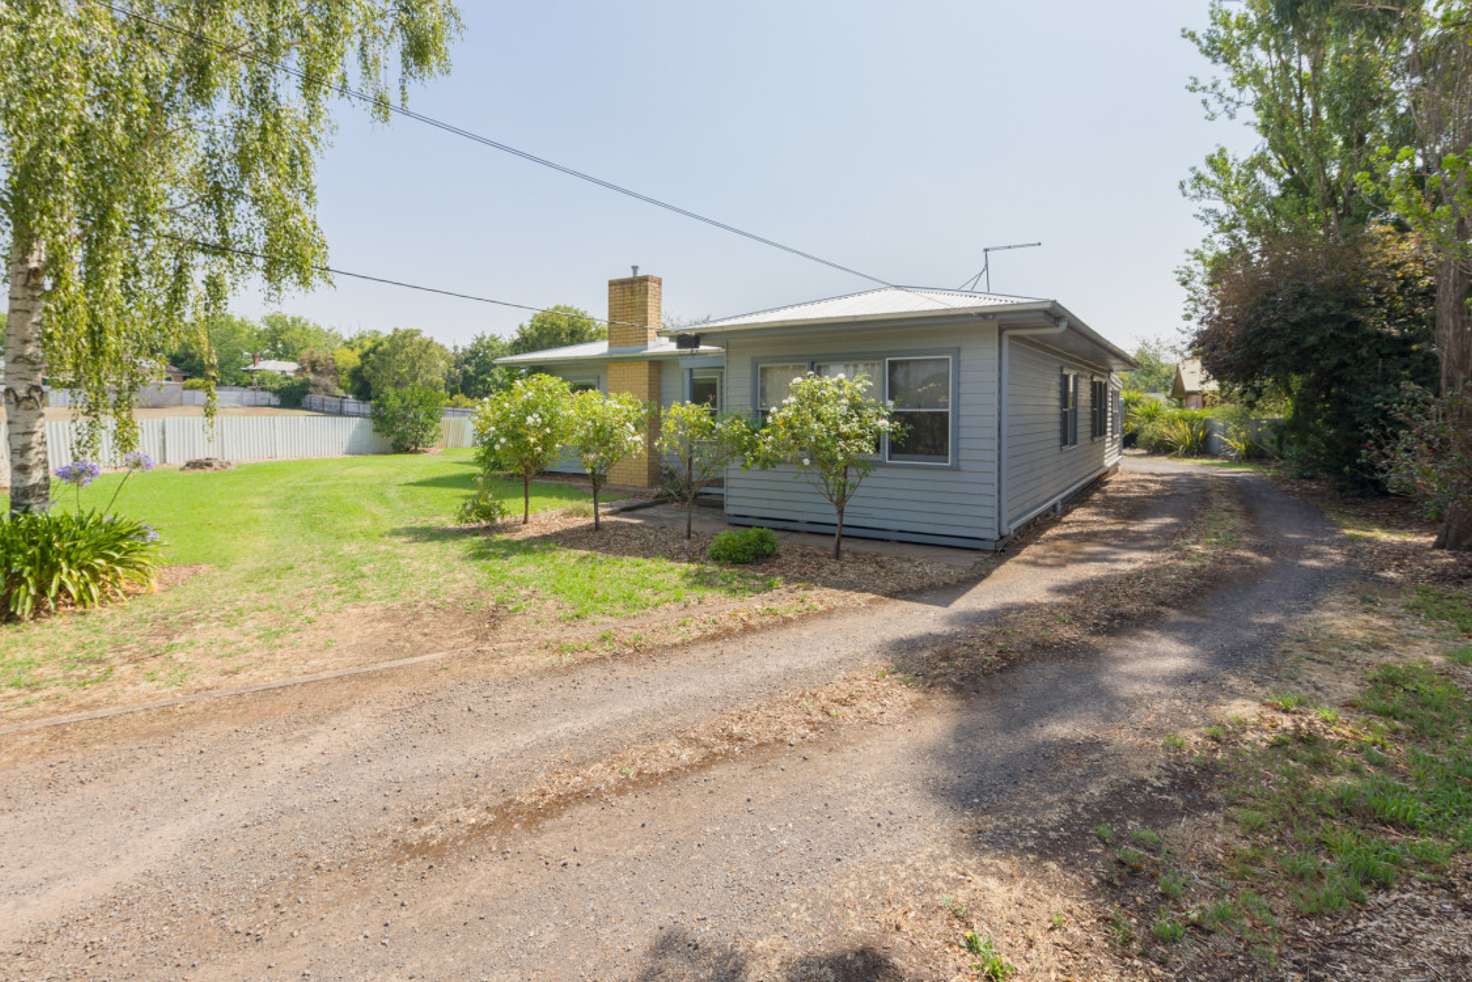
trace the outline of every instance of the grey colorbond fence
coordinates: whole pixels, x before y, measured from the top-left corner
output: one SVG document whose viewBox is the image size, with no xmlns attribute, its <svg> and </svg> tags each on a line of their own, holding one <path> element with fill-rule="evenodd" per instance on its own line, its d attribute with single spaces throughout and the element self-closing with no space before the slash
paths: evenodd
<svg viewBox="0 0 1472 982">
<path fill-rule="evenodd" d="M 328 457 L 391 452 L 387 441 L 375 433 L 367 418 L 285 414 L 277 415 L 218 417 L 212 427 L 203 417 L 185 416 L 139 420 L 139 448 L 159 463 L 177 465 L 199 457 L 218 457 L 237 462 Z M 79 426 L 72 421 L 52 420 L 46 423 L 49 465 L 53 470 L 76 460 Z M 461 448 L 472 446 L 473 432 L 469 418 L 443 419 L 441 447 Z M 117 464 L 117 455 L 110 439 L 104 439 L 100 461 L 107 467 Z M 8 463 L 0 453 L 0 487 L 9 484 Z M 4 446 L 5 426 L 0 422 L 0 446 Z"/>
</svg>

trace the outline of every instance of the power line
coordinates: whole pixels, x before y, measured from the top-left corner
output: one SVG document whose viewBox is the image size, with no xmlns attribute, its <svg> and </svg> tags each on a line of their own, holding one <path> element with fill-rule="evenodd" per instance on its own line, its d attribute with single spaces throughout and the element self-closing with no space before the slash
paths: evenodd
<svg viewBox="0 0 1472 982">
<path fill-rule="evenodd" d="M 886 287 L 914 294 L 944 307 L 953 306 L 934 297 L 845 265 L 701 214 L 469 130 L 462 127 L 374 96 L 342 83 L 330 83 L 330 88 L 342 96 L 386 108 L 390 112 L 505 153 L 724 231 Z M 122 8 L 106 0 L 92 0 L 119 16 L 133 19 L 190 39 L 232 56 L 248 59 L 308 82 L 313 81 L 305 71 L 224 44 L 191 30 Z"/>
<path fill-rule="evenodd" d="M 349 271 L 336 267 L 313 264 L 312 269 L 319 272 L 454 298 L 532 312 L 557 312 L 550 308 L 525 304 L 408 282 L 371 274 Z M 264 254 L 249 250 L 177 236 L 167 235 L 167 237 L 202 252 L 228 254 L 267 262 L 271 258 Z M 628 326 L 644 326 L 600 318 L 587 315 L 590 319 L 604 324 Z"/>
</svg>

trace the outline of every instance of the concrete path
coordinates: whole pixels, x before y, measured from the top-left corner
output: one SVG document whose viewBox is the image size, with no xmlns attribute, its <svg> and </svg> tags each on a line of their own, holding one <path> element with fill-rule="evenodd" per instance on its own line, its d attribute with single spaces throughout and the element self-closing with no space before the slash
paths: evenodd
<svg viewBox="0 0 1472 982">
<path fill-rule="evenodd" d="M 257 696 L 154 718 L 104 721 L 31 737 L 0 779 L 0 976 L 79 972 L 119 977 L 302 977 L 745 977 L 751 957 L 776 946 L 807 954 L 834 948 L 835 909 L 855 886 L 1025 800 L 1030 809 L 1076 794 L 1109 772 L 1112 734 L 1196 703 L 1228 674 L 1264 654 L 1283 623 L 1333 581 L 1332 530 L 1316 513 L 1255 478 L 1148 461 L 1172 483 L 1129 542 L 1068 542 L 1014 559 L 977 586 L 921 596 L 647 659 L 598 664 L 518 682 L 483 681 L 462 666 L 404 670 L 391 685 L 368 679 Z M 822 745 L 730 763 L 611 801 L 591 802 L 530 828 L 498 827 L 446 854 L 423 856 L 389 847 L 417 826 L 466 806 L 504 801 L 554 765 L 601 758 L 629 745 L 932 641 L 957 627 L 1064 594 L 1080 581 L 1140 560 L 1169 539 L 1206 480 L 1239 480 L 1274 552 L 1268 574 L 1224 590 L 1156 629 L 1117 638 L 1106 650 L 1023 664 L 998 676 L 988 695 L 924 712 L 895 727 L 856 728 Z"/>
</svg>

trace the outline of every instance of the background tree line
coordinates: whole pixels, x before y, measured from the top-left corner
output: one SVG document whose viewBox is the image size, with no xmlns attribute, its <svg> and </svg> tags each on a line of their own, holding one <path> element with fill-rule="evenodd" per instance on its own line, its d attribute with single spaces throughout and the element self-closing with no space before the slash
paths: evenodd
<svg viewBox="0 0 1472 982">
<path fill-rule="evenodd" d="M 520 373 L 495 364 L 495 359 L 508 355 L 606 338 L 606 328 L 585 311 L 564 305 L 534 314 L 510 339 L 488 333 L 479 334 L 464 346 L 448 347 L 413 328 L 396 328 L 388 332 L 369 330 L 346 334 L 303 317 L 277 312 L 264 315 L 259 321 L 224 313 L 207 318 L 199 334 L 188 338 L 168 355 L 171 364 L 192 378 L 214 377 L 219 385 L 261 385 L 286 392 L 288 400 L 306 394 L 347 395 L 367 401 L 399 389 L 424 388 L 438 392 L 452 402 L 468 404 L 486 398 L 510 384 Z M 300 378 L 265 377 L 247 370 L 258 355 L 261 359 L 293 361 L 301 366 Z"/>
<path fill-rule="evenodd" d="M 1237 156 L 1218 146 L 1182 184 L 1182 192 L 1196 204 L 1207 235 L 1179 273 L 1188 294 L 1189 344 L 1209 373 L 1246 404 L 1269 402 L 1287 406 L 1287 446 L 1300 468 L 1363 487 L 1394 486 L 1397 467 L 1426 465 L 1427 461 L 1389 461 L 1382 449 L 1394 445 L 1412 452 L 1427 441 L 1404 440 L 1407 401 L 1435 402 L 1457 422 L 1446 432 L 1472 432 L 1466 393 L 1472 376 L 1472 224 L 1469 150 L 1472 146 L 1472 5 L 1466 0 L 1212 0 L 1207 28 L 1183 33 L 1217 71 L 1213 78 L 1191 80 L 1210 119 L 1247 119 L 1260 139 L 1253 151 Z M 1471 488 L 1448 485 L 1433 506 L 1444 524 L 1440 544 L 1472 549 Z M 1447 459 L 1472 452 L 1466 438 L 1432 448 Z"/>
</svg>

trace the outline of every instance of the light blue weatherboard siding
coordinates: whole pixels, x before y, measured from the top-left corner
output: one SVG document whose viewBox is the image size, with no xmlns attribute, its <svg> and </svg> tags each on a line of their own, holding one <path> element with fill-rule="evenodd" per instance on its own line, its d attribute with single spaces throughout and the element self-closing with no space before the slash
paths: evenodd
<svg viewBox="0 0 1472 982">
<path fill-rule="evenodd" d="M 1120 454 L 1119 427 L 1112 417 L 1114 411 L 1112 398 L 1109 436 L 1095 440 L 1090 438 L 1091 379 L 1110 380 L 1109 372 L 1086 365 L 1060 353 L 1017 338 L 1010 345 L 1007 394 L 1008 463 L 1006 486 L 1008 520 L 1016 521 L 1075 485 L 1117 463 Z M 1060 446 L 1060 373 L 1065 369 L 1078 372 L 1082 381 L 1078 412 L 1078 444 L 1067 448 Z"/>
<path fill-rule="evenodd" d="M 857 535 L 892 533 L 984 546 L 996 538 L 997 344 L 995 324 L 980 322 L 956 328 L 891 328 L 881 331 L 803 332 L 797 337 L 727 337 L 725 396 L 729 412 L 755 415 L 754 366 L 766 362 L 841 356 L 854 359 L 917 354 L 950 354 L 954 359 L 952 465 L 878 464 L 850 503 L 845 516 L 846 528 Z M 786 466 L 768 471 L 731 469 L 726 480 L 725 509 L 729 517 L 758 525 L 762 521 L 832 528 L 835 512 L 807 477 Z"/>
</svg>

